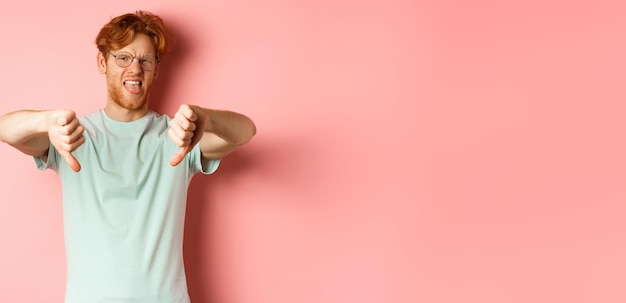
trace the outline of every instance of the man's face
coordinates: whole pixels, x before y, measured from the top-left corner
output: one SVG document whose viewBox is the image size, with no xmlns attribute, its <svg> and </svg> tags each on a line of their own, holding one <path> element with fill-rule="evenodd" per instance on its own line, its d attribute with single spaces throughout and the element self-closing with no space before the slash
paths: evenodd
<svg viewBox="0 0 626 303">
<path fill-rule="evenodd" d="M 156 52 L 152 40 L 146 35 L 139 33 L 132 42 L 123 48 L 118 50 L 112 50 L 109 55 L 100 53 L 98 56 L 98 63 L 99 71 L 106 75 L 108 97 L 107 95 L 109 105 L 132 111 L 138 110 L 145 111 L 148 109 L 148 100 L 149 90 L 158 72 L 158 65 L 154 70 L 148 71 L 144 70 L 140 63 L 140 58 L 156 57 Z M 116 58 L 112 55 L 116 55 L 122 52 L 127 53 L 137 59 L 131 59 L 132 63 L 126 67 L 121 67 L 116 64 Z"/>
</svg>

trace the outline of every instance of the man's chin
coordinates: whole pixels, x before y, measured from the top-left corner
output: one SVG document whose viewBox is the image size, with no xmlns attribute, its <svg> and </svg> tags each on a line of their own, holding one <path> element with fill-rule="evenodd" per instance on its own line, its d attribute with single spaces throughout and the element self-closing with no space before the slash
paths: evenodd
<svg viewBox="0 0 626 303">
<path fill-rule="evenodd" d="M 130 110 L 137 110 L 145 108 L 147 104 L 147 100 L 143 99 L 141 100 L 114 100 L 117 105 L 125 109 Z"/>
</svg>

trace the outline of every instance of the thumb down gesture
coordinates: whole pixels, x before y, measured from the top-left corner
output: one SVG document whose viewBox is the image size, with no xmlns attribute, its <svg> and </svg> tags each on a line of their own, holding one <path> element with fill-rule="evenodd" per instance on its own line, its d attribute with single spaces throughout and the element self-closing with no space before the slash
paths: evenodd
<svg viewBox="0 0 626 303">
<path fill-rule="evenodd" d="M 68 110 L 55 110 L 50 113 L 47 120 L 48 128 L 48 135 L 50 142 L 57 150 L 63 159 L 65 160 L 72 170 L 76 172 L 80 171 L 81 165 L 71 153 L 85 142 L 83 135 L 84 127 L 79 122 L 74 111 Z"/>
</svg>

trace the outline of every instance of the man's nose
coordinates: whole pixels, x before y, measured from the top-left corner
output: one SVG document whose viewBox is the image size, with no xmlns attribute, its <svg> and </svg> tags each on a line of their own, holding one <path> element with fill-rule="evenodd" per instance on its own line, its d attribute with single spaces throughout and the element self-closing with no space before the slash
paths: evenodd
<svg viewBox="0 0 626 303">
<path fill-rule="evenodd" d="M 136 58 L 133 58 L 130 65 L 127 67 L 128 69 L 136 72 L 137 73 L 139 73 L 143 71 L 140 63 L 140 59 Z"/>
</svg>

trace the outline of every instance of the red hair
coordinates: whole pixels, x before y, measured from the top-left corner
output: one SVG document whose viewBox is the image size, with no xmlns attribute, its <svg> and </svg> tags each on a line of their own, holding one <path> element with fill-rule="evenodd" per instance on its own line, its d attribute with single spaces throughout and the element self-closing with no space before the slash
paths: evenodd
<svg viewBox="0 0 626 303">
<path fill-rule="evenodd" d="M 125 14 L 114 18 L 102 28 L 96 38 L 95 42 L 100 52 L 105 56 L 109 51 L 120 49 L 131 43 L 137 34 L 146 34 L 152 39 L 157 53 L 157 60 L 170 53 L 175 43 L 175 37 L 159 16 L 145 11 L 136 11 L 135 13 Z"/>
</svg>

